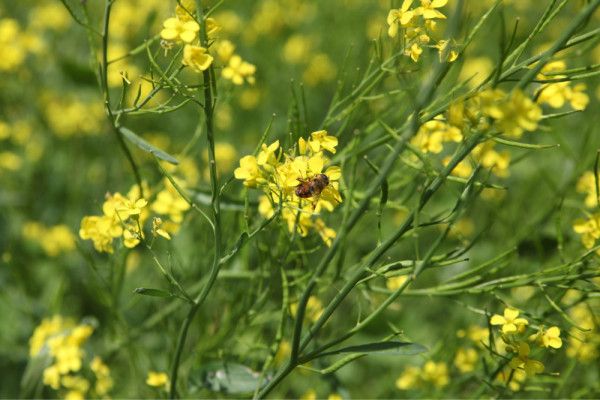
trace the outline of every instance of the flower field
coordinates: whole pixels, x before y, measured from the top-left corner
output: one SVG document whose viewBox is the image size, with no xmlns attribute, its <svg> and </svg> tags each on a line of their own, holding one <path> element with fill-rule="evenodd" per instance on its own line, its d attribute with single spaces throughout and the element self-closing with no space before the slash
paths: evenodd
<svg viewBox="0 0 600 400">
<path fill-rule="evenodd" d="M 600 398 L 600 0 L 22 0 L 0 0 L 0 387 L 0 398 L 289 398 L 333 400 L 359 398 Z"/>
</svg>

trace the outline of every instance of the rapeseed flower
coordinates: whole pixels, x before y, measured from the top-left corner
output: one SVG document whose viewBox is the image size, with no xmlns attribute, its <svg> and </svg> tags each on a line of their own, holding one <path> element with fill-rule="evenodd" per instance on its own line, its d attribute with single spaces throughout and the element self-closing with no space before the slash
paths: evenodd
<svg viewBox="0 0 600 400">
<path fill-rule="evenodd" d="M 455 356 L 454 360 L 454 364 L 462 374 L 474 371 L 477 362 L 479 357 L 475 349 L 469 348 L 459 348 Z"/>
<path fill-rule="evenodd" d="M 255 84 L 255 79 L 254 75 L 256 70 L 255 66 L 245 61 L 238 55 L 232 55 L 227 65 L 222 72 L 222 77 L 228 80 L 230 80 L 236 85 L 241 85 L 245 82 L 251 84 Z"/>
<path fill-rule="evenodd" d="M 421 6 L 416 9 L 415 12 L 417 15 L 421 15 L 425 19 L 444 19 L 447 17 L 436 9 L 443 7 L 447 4 L 447 0 L 421 0 Z"/>
<path fill-rule="evenodd" d="M 495 128 L 509 137 L 520 138 L 525 131 L 533 131 L 537 129 L 538 123 L 542 116 L 541 108 L 528 97 L 520 90 L 516 90 L 509 94 L 507 94 L 500 89 L 489 89 L 479 94 L 483 113 L 493 119 Z"/>
<path fill-rule="evenodd" d="M 497 314 L 493 315 L 490 321 L 491 325 L 502 325 L 502 332 L 506 334 L 511 333 L 519 332 L 523 331 L 528 322 L 525 318 L 519 318 L 519 311 L 515 309 L 511 308 L 505 308 L 503 316 Z"/>
<path fill-rule="evenodd" d="M 146 384 L 153 387 L 166 389 L 169 385 L 169 378 L 167 374 L 163 372 L 159 372 L 149 371 L 146 380 Z"/>
<path fill-rule="evenodd" d="M 594 172 L 590 171 L 586 171 L 580 178 L 577 183 L 576 188 L 577 192 L 586 194 L 585 202 L 585 206 L 589 208 L 595 207 L 599 205 L 598 195 L 596 187 L 596 180 Z"/>
<path fill-rule="evenodd" d="M 517 355 L 510 360 L 509 366 L 515 370 L 522 369 L 526 372 L 527 376 L 533 376 L 544 371 L 544 365 L 539 361 L 532 359 L 529 357 L 531 350 L 529 345 L 525 342 L 519 342 L 517 345 Z"/>
<path fill-rule="evenodd" d="M 536 334 L 530 336 L 530 340 L 533 341 L 546 348 L 551 347 L 557 349 L 562 347 L 562 340 L 560 337 L 560 328 L 556 326 L 552 326 L 546 330 L 542 329 Z"/>
<path fill-rule="evenodd" d="M 409 10 L 414 0 L 404 0 L 400 8 L 390 10 L 387 17 L 387 22 L 389 26 L 388 33 L 389 37 L 396 37 L 400 26 L 407 26 L 411 21 L 415 15 L 415 13 L 413 10 Z"/>
<path fill-rule="evenodd" d="M 182 63 L 197 72 L 202 72 L 209 68 L 213 61 L 213 57 L 209 54 L 207 52 L 206 48 L 199 46 L 192 45 L 186 44 L 184 48 Z"/>
<path fill-rule="evenodd" d="M 338 139 L 331 136 L 325 131 L 317 131 L 312 133 L 309 139 L 299 138 L 296 150 L 298 154 L 284 152 L 278 141 L 268 144 L 262 144 L 257 156 L 248 155 L 240 158 L 240 166 L 234 170 L 235 179 L 243 180 L 245 186 L 260 188 L 265 194 L 259 198 L 259 213 L 268 219 L 275 214 L 275 206 L 281 205 L 280 214 L 287 225 L 290 232 L 296 232 L 305 237 L 311 229 L 316 231 L 327 245 L 331 244 L 336 235 L 334 230 L 328 227 L 319 215 L 322 210 L 332 211 L 342 200 L 339 190 L 340 168 L 336 166 L 327 166 L 329 161 L 324 153 L 335 153 Z M 297 192 L 299 186 L 314 187 L 316 179 L 327 179 L 318 183 L 319 189 L 314 195 L 307 191 L 308 196 L 300 197 Z"/>
<path fill-rule="evenodd" d="M 161 39 L 169 41 L 180 41 L 188 44 L 193 42 L 196 38 L 200 29 L 199 24 L 193 20 L 182 20 L 177 17 L 172 17 L 167 19 L 163 23 L 163 28 L 160 33 Z"/>
</svg>

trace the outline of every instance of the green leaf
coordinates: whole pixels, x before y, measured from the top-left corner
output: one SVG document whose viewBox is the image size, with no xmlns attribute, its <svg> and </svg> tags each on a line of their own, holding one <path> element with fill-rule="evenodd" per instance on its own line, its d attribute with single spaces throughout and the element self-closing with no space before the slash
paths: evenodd
<svg viewBox="0 0 600 400">
<path fill-rule="evenodd" d="M 496 137 L 497 138 L 493 138 L 494 141 L 498 143 L 514 147 L 530 149 L 545 149 L 558 147 L 561 145 L 557 144 L 552 144 L 548 145 L 536 144 L 524 143 Z"/>
<path fill-rule="evenodd" d="M 178 160 L 169 154 L 157 148 L 146 141 L 128 128 L 122 126 L 118 128 L 118 129 L 121 134 L 128 140 L 135 145 L 141 149 L 163 160 L 175 165 L 179 164 Z"/>
<path fill-rule="evenodd" d="M 241 364 L 228 362 L 211 362 L 206 364 L 194 373 L 191 374 L 191 380 L 200 378 L 203 387 L 214 392 L 220 392 L 226 394 L 237 394 L 252 393 L 256 388 L 259 382 L 260 373 L 254 371 L 248 367 Z"/>
<path fill-rule="evenodd" d="M 142 295 L 150 296 L 155 297 L 172 297 L 172 294 L 168 292 L 159 289 L 149 288 L 135 288 L 134 293 Z"/>
<path fill-rule="evenodd" d="M 366 356 L 368 354 L 362 353 L 358 353 L 356 354 L 351 354 L 342 358 L 330 366 L 319 371 L 322 374 L 330 374 L 338 370 L 349 363 L 355 360 Z"/>
<path fill-rule="evenodd" d="M 346 347 L 336 350 L 319 354 L 319 357 L 349 353 L 386 353 L 400 355 L 414 355 L 429 351 L 425 346 L 416 343 L 395 341 L 387 341 L 385 342 L 378 342 Z"/>
</svg>

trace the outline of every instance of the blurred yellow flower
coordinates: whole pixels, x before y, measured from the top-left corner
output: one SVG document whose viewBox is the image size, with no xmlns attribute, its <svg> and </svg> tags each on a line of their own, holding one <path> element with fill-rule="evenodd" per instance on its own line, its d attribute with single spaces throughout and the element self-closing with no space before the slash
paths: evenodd
<svg viewBox="0 0 600 400">
<path fill-rule="evenodd" d="M 576 188 L 577 192 L 586 194 L 585 203 L 585 207 L 592 208 L 598 206 L 599 201 L 596 186 L 596 180 L 594 172 L 590 171 L 586 171 L 580 178 L 577 183 Z"/>
<path fill-rule="evenodd" d="M 512 358 L 509 364 L 511 368 L 515 369 L 522 369 L 526 372 L 527 376 L 533 376 L 544 371 L 544 365 L 539 361 L 529 358 L 530 350 L 529 345 L 525 342 L 519 342 L 517 350 L 517 356 Z"/>
<path fill-rule="evenodd" d="M 146 380 L 146 384 L 153 387 L 166 389 L 169 385 L 169 378 L 167 374 L 163 372 L 159 372 L 149 371 Z"/>
<path fill-rule="evenodd" d="M 230 80 L 236 85 L 242 85 L 245 81 L 251 84 L 255 84 L 255 79 L 254 75 L 256 70 L 255 66 L 245 61 L 238 55 L 233 55 L 229 60 L 228 65 L 223 69 L 222 73 L 222 77 L 228 80 Z"/>
<path fill-rule="evenodd" d="M 476 364 L 478 360 L 478 355 L 475 349 L 469 348 L 459 348 L 456 353 L 454 360 L 454 364 L 462 374 L 474 371 Z"/>
<path fill-rule="evenodd" d="M 538 123 L 542 116 L 541 108 L 529 98 L 520 90 L 517 89 L 508 95 L 500 89 L 488 89 L 479 95 L 481 102 L 483 112 L 488 116 L 493 118 L 495 127 L 501 132 L 508 136 L 516 138 L 520 138 L 525 131 L 533 131 L 537 129 Z"/>
<path fill-rule="evenodd" d="M 581 240 L 585 248 L 590 249 L 594 247 L 596 240 L 600 238 L 600 213 L 589 215 L 588 219 L 578 219 L 574 221 L 573 226 L 574 231 L 581 236 Z"/>
<path fill-rule="evenodd" d="M 387 277 L 386 280 L 386 286 L 388 290 L 394 291 L 398 289 L 403 286 L 406 281 L 408 280 L 408 276 L 406 275 L 397 275 L 399 276 Z"/>
</svg>

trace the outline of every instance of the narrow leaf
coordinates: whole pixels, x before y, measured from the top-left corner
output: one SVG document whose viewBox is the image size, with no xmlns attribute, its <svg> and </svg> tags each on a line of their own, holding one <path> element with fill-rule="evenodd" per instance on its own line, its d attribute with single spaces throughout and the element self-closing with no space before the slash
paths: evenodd
<svg viewBox="0 0 600 400">
<path fill-rule="evenodd" d="M 394 354 L 399 355 L 416 355 L 427 351 L 428 349 L 422 345 L 416 343 L 393 341 L 389 341 L 385 342 L 378 342 L 346 347 L 336 350 L 320 354 L 319 357 L 339 354 L 352 353 L 373 353 L 377 352 Z"/>
<path fill-rule="evenodd" d="M 558 147 L 561 145 L 557 144 L 552 144 L 548 145 L 536 144 L 524 143 L 496 137 L 497 138 L 492 138 L 495 142 L 514 147 L 530 149 L 545 149 Z"/>
<path fill-rule="evenodd" d="M 118 129 L 121 134 L 128 140 L 144 151 L 145 151 L 163 160 L 175 165 L 179 164 L 178 160 L 169 154 L 155 147 L 145 140 L 129 129 L 122 126 L 118 128 Z"/>
<path fill-rule="evenodd" d="M 171 296 L 173 295 L 168 292 L 159 289 L 149 288 L 135 288 L 134 293 L 142 295 L 150 296 L 155 297 L 173 297 Z"/>
</svg>

